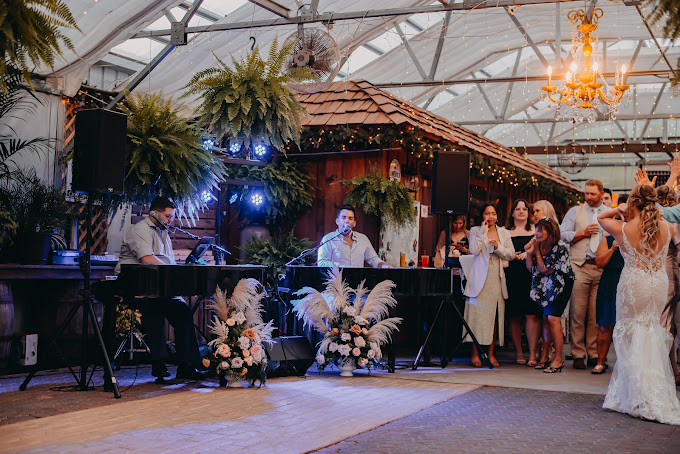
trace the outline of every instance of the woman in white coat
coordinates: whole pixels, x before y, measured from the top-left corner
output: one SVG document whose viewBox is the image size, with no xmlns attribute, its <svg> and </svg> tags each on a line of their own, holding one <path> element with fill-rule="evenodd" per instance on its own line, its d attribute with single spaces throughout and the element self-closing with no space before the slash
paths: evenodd
<svg viewBox="0 0 680 454">
<path fill-rule="evenodd" d="M 497 212 L 494 204 L 488 203 L 482 207 L 483 221 L 481 226 L 470 228 L 470 258 L 461 262 L 467 282 L 464 293 L 467 297 L 464 317 L 470 328 L 481 345 L 489 345 L 488 358 L 493 367 L 500 366 L 494 354 L 494 348 L 497 340 L 502 347 L 504 340 L 504 328 L 505 300 L 507 296 L 504 268 L 516 256 L 510 232 L 506 228 L 497 225 Z M 474 367 L 481 367 L 481 361 L 476 347 L 473 343 L 471 362 Z M 470 336 L 465 333 L 464 343 L 471 341 Z"/>
</svg>

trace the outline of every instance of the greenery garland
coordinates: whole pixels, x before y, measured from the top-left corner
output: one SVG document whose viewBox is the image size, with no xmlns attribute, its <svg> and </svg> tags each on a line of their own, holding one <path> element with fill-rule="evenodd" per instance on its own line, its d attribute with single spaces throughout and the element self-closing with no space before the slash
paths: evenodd
<svg viewBox="0 0 680 454">
<path fill-rule="evenodd" d="M 301 142 L 301 152 L 345 151 L 400 147 L 407 153 L 407 163 L 402 166 L 402 173 L 407 174 L 431 165 L 435 151 L 450 151 L 454 148 L 445 142 L 439 142 L 427 136 L 420 130 L 411 126 L 405 128 L 391 125 L 375 127 L 355 127 L 343 126 L 332 128 L 303 128 Z M 502 183 L 506 183 L 524 190 L 537 191 L 558 200 L 563 200 L 569 205 L 582 202 L 582 195 L 570 191 L 560 184 L 552 180 L 535 175 L 528 171 L 509 164 L 499 164 L 494 159 L 472 151 L 471 156 L 471 176 L 484 179 L 492 177 Z M 290 146 L 289 151 L 293 157 L 296 151 Z"/>
<path fill-rule="evenodd" d="M 398 181 L 383 177 L 378 174 L 378 169 L 374 166 L 368 175 L 355 177 L 341 182 L 343 186 L 353 186 L 344 203 L 354 206 L 361 206 L 366 213 L 375 215 L 399 227 L 416 222 L 416 216 L 413 205 L 413 199 L 407 188 Z"/>
<path fill-rule="evenodd" d="M 651 24 L 655 24 L 660 21 L 664 20 L 664 24 L 663 33 L 665 38 L 672 40 L 677 40 L 680 36 L 680 0 L 647 0 L 647 3 L 652 3 L 652 10 L 648 17 Z M 680 57 L 676 64 L 676 68 L 672 82 L 672 86 L 677 86 L 680 81 Z"/>
</svg>

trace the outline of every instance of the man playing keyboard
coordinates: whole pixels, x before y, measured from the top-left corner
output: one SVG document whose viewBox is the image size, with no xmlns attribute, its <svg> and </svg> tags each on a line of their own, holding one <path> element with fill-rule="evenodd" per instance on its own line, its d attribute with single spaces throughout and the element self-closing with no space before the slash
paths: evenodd
<svg viewBox="0 0 680 454">
<path fill-rule="evenodd" d="M 151 351 L 152 365 L 152 375 L 161 379 L 170 375 L 165 366 L 166 353 L 165 328 L 165 318 L 173 326 L 175 334 L 177 364 L 177 379 L 199 379 L 205 376 L 194 368 L 201 362 L 191 309 L 180 296 L 174 298 L 148 298 L 141 306 L 143 320 L 148 336 L 148 344 Z M 120 273 L 120 266 L 126 264 L 176 264 L 170 236 L 165 226 L 174 219 L 175 205 L 166 197 L 156 197 L 151 203 L 149 216 L 131 227 L 127 232 L 121 247 L 120 258 L 115 270 L 116 275 Z"/>
</svg>

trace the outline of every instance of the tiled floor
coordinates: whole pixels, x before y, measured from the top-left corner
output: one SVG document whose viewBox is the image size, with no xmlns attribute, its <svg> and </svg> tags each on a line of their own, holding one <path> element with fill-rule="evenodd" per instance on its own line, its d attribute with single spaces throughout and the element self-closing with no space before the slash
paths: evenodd
<svg viewBox="0 0 680 454">
<path fill-rule="evenodd" d="M 293 453 L 320 450 L 327 452 L 603 452 L 680 452 L 680 428 L 648 422 L 600 409 L 611 373 L 598 376 L 566 367 L 562 374 L 547 375 L 507 360 L 497 369 L 475 369 L 460 361 L 442 369 L 438 367 L 419 368 L 401 367 L 394 375 L 381 370 L 368 376 L 360 370 L 354 378 L 341 378 L 336 370 L 318 375 L 312 367 L 305 378 L 293 377 L 270 379 L 264 389 L 219 389 L 215 380 L 153 385 L 149 367 L 125 368 L 117 374 L 124 397 L 118 400 L 100 390 L 81 392 L 57 391 L 53 387 L 73 383 L 67 373 L 47 373 L 34 379 L 26 392 L 15 391 L 24 376 L 0 377 L 0 452 L 204 452 L 229 451 Z M 95 373 L 95 385 L 101 385 L 101 372 Z"/>
</svg>

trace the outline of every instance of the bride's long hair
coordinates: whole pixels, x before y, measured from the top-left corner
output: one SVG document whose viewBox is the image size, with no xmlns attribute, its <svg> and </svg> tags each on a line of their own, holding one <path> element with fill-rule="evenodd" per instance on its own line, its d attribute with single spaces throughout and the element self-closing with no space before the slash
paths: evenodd
<svg viewBox="0 0 680 454">
<path fill-rule="evenodd" d="M 640 213 L 640 231 L 641 235 L 640 246 L 643 251 L 651 252 L 655 252 L 659 242 L 658 235 L 660 228 L 661 212 L 656 205 L 658 199 L 657 194 L 654 188 L 648 185 L 639 185 L 633 189 L 628 199 L 628 205 L 636 207 Z"/>
</svg>

